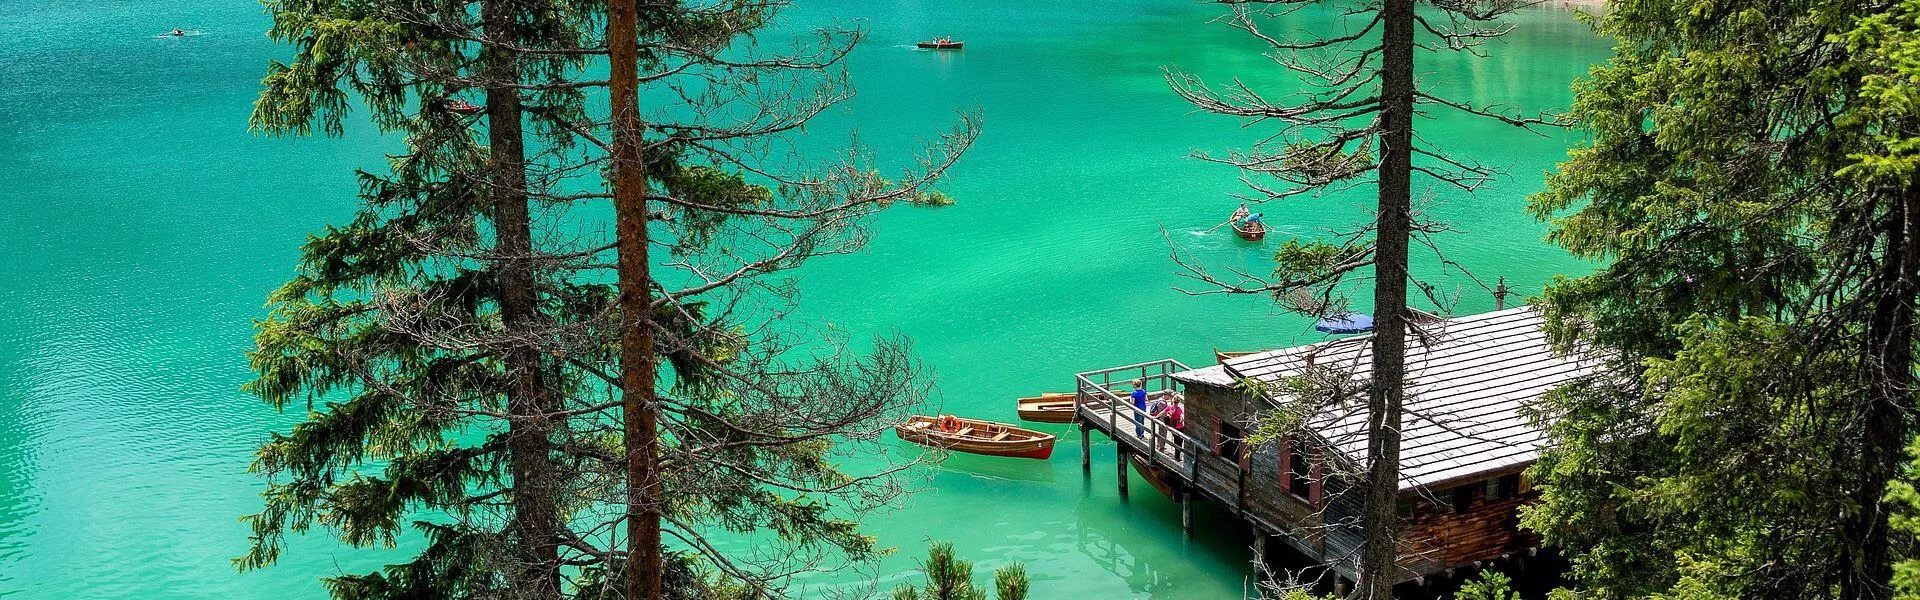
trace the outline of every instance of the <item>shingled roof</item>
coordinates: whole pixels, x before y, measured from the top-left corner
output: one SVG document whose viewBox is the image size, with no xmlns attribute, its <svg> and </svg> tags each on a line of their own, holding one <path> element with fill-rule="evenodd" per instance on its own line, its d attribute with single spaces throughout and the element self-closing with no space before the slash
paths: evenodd
<svg viewBox="0 0 1920 600">
<path fill-rule="evenodd" d="M 1540 313 L 1529 306 L 1438 321 L 1424 325 L 1425 343 L 1410 343 L 1407 353 L 1407 391 L 1401 452 L 1401 489 L 1432 488 L 1477 474 L 1510 469 L 1533 462 L 1544 444 L 1544 434 L 1520 413 L 1522 406 L 1564 383 L 1592 372 L 1597 364 L 1590 358 L 1559 356 L 1547 346 Z M 1230 386 L 1243 377 L 1274 383 L 1303 374 L 1312 364 L 1363 382 L 1369 377 L 1372 360 L 1370 336 L 1358 336 L 1303 346 L 1267 351 L 1226 360 L 1223 364 L 1172 375 L 1190 383 Z M 1308 421 L 1308 427 L 1356 464 L 1364 464 L 1367 444 L 1364 393 L 1357 400 L 1323 409 Z M 1275 392 L 1267 398 L 1277 406 L 1293 400 L 1283 392 Z"/>
</svg>

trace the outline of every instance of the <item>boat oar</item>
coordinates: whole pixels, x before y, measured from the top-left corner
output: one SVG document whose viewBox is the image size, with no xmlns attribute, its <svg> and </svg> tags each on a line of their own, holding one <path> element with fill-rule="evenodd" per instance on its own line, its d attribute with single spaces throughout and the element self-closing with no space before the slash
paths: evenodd
<svg viewBox="0 0 1920 600">
<path fill-rule="evenodd" d="M 1230 219 L 1214 226 L 1204 231 L 1203 233 L 1210 233 L 1218 229 L 1219 227 L 1224 226 L 1233 221 L 1231 217 Z"/>
</svg>

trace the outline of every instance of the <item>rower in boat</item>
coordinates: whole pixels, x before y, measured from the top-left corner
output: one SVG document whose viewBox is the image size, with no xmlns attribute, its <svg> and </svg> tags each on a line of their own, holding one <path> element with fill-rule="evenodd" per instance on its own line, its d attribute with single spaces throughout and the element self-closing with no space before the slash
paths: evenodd
<svg viewBox="0 0 1920 600">
<path fill-rule="evenodd" d="M 931 40 L 922 41 L 917 43 L 917 47 L 927 49 L 960 49 L 963 45 L 963 41 L 954 40 L 949 37 L 944 36 Z"/>
<path fill-rule="evenodd" d="M 448 102 L 448 109 L 453 112 L 470 115 L 478 114 L 484 111 L 483 106 L 473 104 L 463 99 L 456 99 Z"/>
</svg>

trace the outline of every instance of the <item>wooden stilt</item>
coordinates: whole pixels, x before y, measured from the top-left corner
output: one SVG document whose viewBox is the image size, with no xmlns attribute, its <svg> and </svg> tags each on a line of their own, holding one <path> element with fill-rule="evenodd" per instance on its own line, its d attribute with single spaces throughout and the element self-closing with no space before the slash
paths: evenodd
<svg viewBox="0 0 1920 600">
<path fill-rule="evenodd" d="M 1193 529 L 1192 511 L 1194 494 L 1188 492 L 1180 494 L 1182 526 L 1185 534 L 1191 536 Z"/>
<path fill-rule="evenodd" d="M 1335 579 L 1336 579 L 1334 588 L 1336 597 L 1345 597 L 1349 591 L 1349 586 L 1347 581 L 1344 577 L 1336 576 Z"/>
<path fill-rule="evenodd" d="M 1079 427 L 1081 436 L 1081 449 L 1083 468 L 1083 472 L 1091 474 L 1090 447 L 1090 429 L 1085 423 L 1081 423 Z"/>
<path fill-rule="evenodd" d="M 1119 496 L 1124 499 L 1128 496 L 1128 481 L 1129 477 L 1128 468 L 1128 453 L 1125 445 L 1121 443 L 1116 443 L 1116 453 L 1118 492 Z"/>
</svg>

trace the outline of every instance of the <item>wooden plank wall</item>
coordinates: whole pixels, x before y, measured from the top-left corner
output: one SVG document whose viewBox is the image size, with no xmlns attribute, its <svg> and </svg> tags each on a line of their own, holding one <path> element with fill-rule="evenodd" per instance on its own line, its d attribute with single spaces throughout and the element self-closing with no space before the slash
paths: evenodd
<svg viewBox="0 0 1920 600">
<path fill-rule="evenodd" d="M 1453 487 L 1432 494 L 1403 496 L 1412 500 L 1415 513 L 1412 521 L 1403 524 L 1400 537 L 1402 549 L 1399 563 L 1417 574 L 1428 575 L 1450 568 L 1469 565 L 1479 561 L 1494 561 L 1505 555 L 1524 552 L 1539 545 L 1541 540 L 1536 534 L 1519 529 L 1519 508 L 1538 498 L 1537 492 L 1528 491 L 1511 498 L 1487 501 L 1484 495 L 1486 484 L 1484 480 L 1462 484 L 1470 490 L 1472 499 L 1469 510 L 1459 512 L 1450 507 L 1435 504 L 1433 500 L 1451 501 Z"/>
<path fill-rule="evenodd" d="M 1197 483 L 1215 497 L 1225 499 L 1228 508 L 1245 511 L 1248 516 L 1282 527 L 1320 555 L 1313 558 L 1331 563 L 1335 570 L 1350 577 L 1363 540 L 1364 490 L 1357 479 L 1336 477 L 1324 482 L 1321 506 L 1310 506 L 1303 497 L 1282 490 L 1280 444 L 1251 449 L 1244 462 L 1245 476 L 1227 460 L 1201 460 Z M 1537 496 L 1529 492 L 1513 498 L 1489 502 L 1484 499 L 1485 480 L 1462 484 L 1474 488 L 1469 510 L 1459 511 L 1436 505 L 1427 498 L 1405 493 L 1415 506 L 1415 519 L 1402 525 L 1400 564 L 1407 568 L 1406 579 L 1489 560 L 1538 546 L 1538 536 L 1518 530 L 1518 508 Z M 1188 433 L 1206 444 L 1218 444 L 1215 434 L 1223 423 L 1245 425 L 1256 409 L 1252 401 L 1239 391 L 1191 382 L 1186 388 Z M 1438 498 L 1451 499 L 1452 487 L 1440 491 Z M 1488 480 L 1501 474 L 1489 473 Z"/>
</svg>

